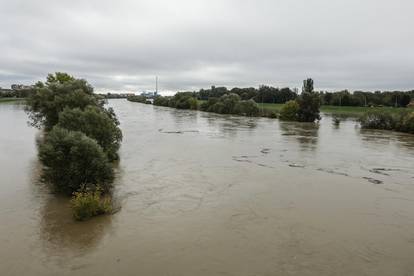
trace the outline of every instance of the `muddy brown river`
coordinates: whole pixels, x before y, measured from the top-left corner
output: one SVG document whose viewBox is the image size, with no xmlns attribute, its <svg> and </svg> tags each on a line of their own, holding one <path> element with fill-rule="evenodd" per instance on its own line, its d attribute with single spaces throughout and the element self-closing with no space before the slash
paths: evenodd
<svg viewBox="0 0 414 276">
<path fill-rule="evenodd" d="M 121 209 L 113 215 L 98 217 L 86 222 L 75 222 L 71 216 L 68 199 L 54 195 L 39 181 L 40 166 L 36 154 L 35 140 L 38 131 L 27 126 L 27 117 L 21 104 L 0 103 L 0 275 L 147 275 L 156 276 L 235 275 L 414 275 L 414 136 L 394 132 L 361 130 L 353 120 L 348 120 L 335 127 L 327 115 L 319 124 L 288 123 L 270 119 L 228 116 L 192 111 L 186 111 L 128 102 L 124 100 L 110 100 L 109 105 L 113 106 L 120 120 L 124 136 L 115 185 L 115 198 Z"/>
</svg>

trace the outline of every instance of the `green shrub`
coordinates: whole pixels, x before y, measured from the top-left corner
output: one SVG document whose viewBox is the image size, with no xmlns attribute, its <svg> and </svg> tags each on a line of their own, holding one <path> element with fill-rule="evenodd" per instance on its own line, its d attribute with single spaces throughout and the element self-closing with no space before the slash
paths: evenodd
<svg viewBox="0 0 414 276">
<path fill-rule="evenodd" d="M 219 99 L 214 97 L 212 97 L 207 100 L 208 101 L 203 102 L 200 106 L 200 110 L 205 111 L 211 112 L 213 111 L 209 111 L 210 107 L 211 107 L 219 101 Z"/>
<path fill-rule="evenodd" d="M 132 95 L 134 96 L 129 96 L 128 95 L 127 100 L 133 102 L 146 103 L 147 99 L 145 96 L 137 95 Z"/>
<path fill-rule="evenodd" d="M 163 106 L 167 107 L 169 106 L 169 102 L 171 98 L 172 97 L 157 96 L 154 100 L 153 104 L 157 106 Z"/>
<path fill-rule="evenodd" d="M 102 148 L 94 139 L 87 137 L 84 133 L 76 131 L 71 131 L 58 127 L 54 127 L 48 134 L 47 132 L 43 142 L 39 144 L 39 160 L 44 164 L 43 179 L 47 182 L 52 183 L 56 191 L 71 194 L 79 189 L 82 185 L 89 184 L 95 185 L 100 184 L 105 192 L 109 189 L 114 176 L 113 169 L 108 161 L 107 157 Z"/>
<path fill-rule="evenodd" d="M 234 113 L 237 114 L 245 116 L 257 116 L 259 113 L 259 108 L 257 104 L 257 103 L 252 100 L 243 100 L 245 101 L 241 101 L 237 102 L 234 108 Z"/>
<path fill-rule="evenodd" d="M 281 109 L 279 118 L 282 120 L 293 121 L 297 121 L 298 119 L 299 104 L 294 100 L 291 100 L 284 104 L 282 108 Z"/>
<path fill-rule="evenodd" d="M 89 106 L 82 110 L 78 108 L 73 109 L 65 108 L 59 115 L 59 122 L 56 126 L 73 131 L 81 131 L 89 137 L 95 139 L 107 155 L 110 161 L 118 159 L 117 151 L 119 149 L 122 138 L 122 132 L 118 126 L 118 122 L 115 115 L 111 115 L 112 110 L 107 110 L 103 108 L 94 106 Z"/>
<path fill-rule="evenodd" d="M 396 120 L 390 113 L 382 111 L 376 110 L 372 111 L 369 111 L 362 115 L 360 119 L 359 119 L 362 128 L 372 129 L 376 129 L 393 130 L 396 126 Z"/>
<path fill-rule="evenodd" d="M 94 190 L 96 191 L 86 190 L 83 189 L 77 192 L 74 192 L 71 201 L 71 205 L 73 213 L 74 219 L 82 221 L 97 215 L 108 213 L 112 212 L 112 204 L 110 196 L 103 196 L 100 187 Z"/>
<path fill-rule="evenodd" d="M 397 128 L 397 130 L 404 132 L 410 133 L 414 134 L 414 111 L 410 111 L 412 112 L 409 112 L 402 114 L 399 122 Z"/>
</svg>

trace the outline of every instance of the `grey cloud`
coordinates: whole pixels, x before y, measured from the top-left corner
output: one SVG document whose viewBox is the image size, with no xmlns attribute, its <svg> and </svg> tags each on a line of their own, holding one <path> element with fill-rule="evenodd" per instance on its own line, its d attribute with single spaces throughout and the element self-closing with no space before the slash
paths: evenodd
<svg viewBox="0 0 414 276">
<path fill-rule="evenodd" d="M 159 75 L 161 88 L 166 91 L 193 90 L 212 85 L 241 86 L 256 86 L 264 84 L 299 87 L 303 78 L 313 77 L 319 89 L 383 90 L 392 89 L 414 89 L 414 55 L 414 30 L 411 26 L 411 12 L 414 8 L 414 2 L 410 0 L 361 0 L 259 0 L 255 1 L 217 0 L 177 0 L 105 1 L 0 0 L 0 54 L 0 86 L 5 87 L 16 82 L 28 83 L 43 79 L 48 72 L 65 71 L 88 80 L 100 91 L 135 91 L 153 89 L 155 75 Z"/>
</svg>

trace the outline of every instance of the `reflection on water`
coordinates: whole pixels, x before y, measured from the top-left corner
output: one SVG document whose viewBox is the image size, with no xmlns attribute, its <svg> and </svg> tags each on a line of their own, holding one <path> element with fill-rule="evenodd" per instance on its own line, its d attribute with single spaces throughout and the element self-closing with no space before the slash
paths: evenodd
<svg viewBox="0 0 414 276">
<path fill-rule="evenodd" d="M 319 123 L 307 123 L 291 122 L 287 122 L 279 121 L 279 127 L 282 132 L 281 136 L 287 137 L 286 139 L 290 142 L 296 140 L 301 150 L 306 151 L 312 151 L 316 149 L 318 145 L 318 139 Z"/>
<path fill-rule="evenodd" d="M 387 131 L 361 130 L 353 120 L 341 120 L 340 127 L 333 126 L 331 117 L 326 117 L 316 124 L 287 122 L 262 118 L 251 118 L 158 107 L 111 99 L 110 103 L 119 117 L 124 136 L 115 184 L 115 198 L 123 208 L 113 216 L 103 216 L 81 223 L 72 220 L 68 199 L 51 194 L 49 189 L 39 182 L 40 167 L 36 157 L 35 140 L 37 130 L 26 126 L 26 117 L 21 106 L 10 104 L 0 105 L 0 120 L 3 130 L 0 134 L 0 219 L 0 254 L 1 258 L 0 275 L 59 275 L 334 275 L 410 275 L 414 269 L 411 257 L 414 253 L 414 136 Z"/>
<path fill-rule="evenodd" d="M 94 249 L 98 245 L 106 231 L 108 231 L 111 223 L 111 216 L 101 216 L 93 220 L 87 221 L 80 223 L 73 220 L 68 197 L 62 197 L 55 195 L 50 195 L 45 198 L 44 205 L 41 210 L 40 233 L 40 237 L 43 242 L 43 246 L 50 252 L 55 253 L 60 250 L 62 255 L 64 251 L 78 255 L 82 253 L 83 254 Z"/>
</svg>

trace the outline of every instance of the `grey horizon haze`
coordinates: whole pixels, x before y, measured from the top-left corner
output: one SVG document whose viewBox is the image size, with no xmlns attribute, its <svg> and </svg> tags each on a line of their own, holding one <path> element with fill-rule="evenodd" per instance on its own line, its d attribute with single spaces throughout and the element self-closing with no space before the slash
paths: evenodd
<svg viewBox="0 0 414 276">
<path fill-rule="evenodd" d="M 88 80 L 98 92 L 135 92 L 154 89 L 156 74 L 160 79 L 160 90 L 166 93 L 204 88 L 212 86 L 246 87 L 264 84 L 280 87 L 301 87 L 303 78 L 312 77 L 315 81 L 315 88 L 326 90 L 414 90 L 414 30 L 412 20 L 414 1 L 410 0 L 245 0 L 187 0 L 171 1 L 149 0 L 134 1 L 76 0 L 71 1 L 33 0 L 0 0 L 0 87 L 8 87 L 14 83 L 28 84 L 45 79 L 46 74 L 61 71 Z"/>
</svg>

